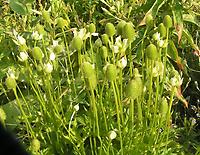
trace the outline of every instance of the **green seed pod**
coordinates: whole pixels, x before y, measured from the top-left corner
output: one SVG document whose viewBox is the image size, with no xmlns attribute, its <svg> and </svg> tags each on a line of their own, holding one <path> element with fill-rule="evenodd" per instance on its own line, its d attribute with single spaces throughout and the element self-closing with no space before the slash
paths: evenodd
<svg viewBox="0 0 200 155">
<path fill-rule="evenodd" d="M 111 64 L 109 64 L 106 69 L 106 76 L 109 81 L 113 81 L 116 80 L 117 74 L 117 69 L 115 65 Z"/>
<path fill-rule="evenodd" d="M 146 57 L 151 60 L 156 60 L 158 56 L 158 54 L 157 47 L 153 44 L 152 44 L 148 45 L 148 47 L 146 49 Z"/>
<path fill-rule="evenodd" d="M 148 27 L 152 27 L 154 23 L 153 18 L 154 17 L 150 14 L 146 17 L 145 22 Z"/>
<path fill-rule="evenodd" d="M 83 43 L 82 39 L 78 36 L 77 36 L 73 38 L 72 43 L 72 48 L 78 51 L 80 51 L 82 48 Z"/>
<path fill-rule="evenodd" d="M 32 152 L 38 152 L 40 149 L 40 141 L 36 138 L 34 138 L 31 143 L 31 148 Z"/>
<path fill-rule="evenodd" d="M 160 106 L 160 111 L 162 118 L 165 118 L 168 112 L 168 107 L 169 109 L 168 104 L 166 98 L 163 98 Z"/>
<path fill-rule="evenodd" d="M 141 78 L 137 77 L 138 78 L 135 78 L 129 81 L 129 82 L 126 87 L 125 92 L 128 98 L 130 98 L 134 100 L 138 97 L 142 95 L 143 90 L 143 86 Z"/>
<path fill-rule="evenodd" d="M 39 61 L 42 60 L 43 56 L 43 54 L 42 50 L 38 47 L 34 47 L 32 51 L 32 55 L 34 59 L 39 60 Z"/>
<path fill-rule="evenodd" d="M 160 23 L 158 27 L 158 32 L 160 33 L 161 37 L 164 37 L 162 38 L 166 37 L 166 28 L 163 23 Z"/>
<path fill-rule="evenodd" d="M 0 123 L 2 121 L 3 123 L 6 119 L 6 114 L 3 109 L 3 108 L 0 107 Z"/>
<path fill-rule="evenodd" d="M 16 88 L 17 84 L 15 78 L 9 77 L 8 76 L 5 82 L 8 89 L 12 89 Z"/>
<path fill-rule="evenodd" d="M 45 21 L 49 23 L 51 22 L 51 20 L 49 12 L 45 10 L 42 11 L 42 16 Z"/>
<path fill-rule="evenodd" d="M 130 41 L 132 41 L 135 36 L 135 30 L 131 22 L 125 24 L 123 29 L 122 36 Z"/>
<path fill-rule="evenodd" d="M 164 18 L 163 23 L 166 28 L 171 28 L 173 25 L 171 17 L 168 15 L 167 14 Z"/>
<path fill-rule="evenodd" d="M 100 50 L 101 53 L 103 58 L 106 59 L 107 59 L 108 55 L 108 50 L 106 46 L 102 46 Z"/>
<path fill-rule="evenodd" d="M 111 23 L 107 23 L 105 27 L 105 33 L 110 37 L 112 37 L 115 33 L 116 31 L 114 25 Z"/>
<path fill-rule="evenodd" d="M 56 54 L 58 54 L 62 52 L 63 50 L 63 46 L 62 45 L 58 45 L 53 48 L 55 49 L 53 49 Z"/>
<path fill-rule="evenodd" d="M 89 32 L 91 33 L 95 33 L 96 29 L 96 27 L 94 23 L 91 23 L 89 26 Z"/>
<path fill-rule="evenodd" d="M 122 36 L 122 34 L 124 27 L 126 23 L 126 22 L 122 20 L 123 21 L 120 21 L 117 25 L 116 30 L 117 28 L 117 34 Z"/>
<path fill-rule="evenodd" d="M 109 42 L 109 36 L 106 34 L 104 34 L 100 37 L 102 37 L 102 40 L 105 45 L 107 45 Z"/>
</svg>

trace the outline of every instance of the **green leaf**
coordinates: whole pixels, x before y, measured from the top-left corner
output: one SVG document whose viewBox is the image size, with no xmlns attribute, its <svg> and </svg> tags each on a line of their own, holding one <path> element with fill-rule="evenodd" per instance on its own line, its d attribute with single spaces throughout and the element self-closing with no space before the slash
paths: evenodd
<svg viewBox="0 0 200 155">
<path fill-rule="evenodd" d="M 176 31 L 178 35 L 178 42 L 179 44 L 182 37 L 183 27 L 183 18 L 182 11 L 183 13 L 183 8 L 176 0 L 175 3 L 173 5 L 172 11 L 174 18 L 174 24 Z"/>
<path fill-rule="evenodd" d="M 200 22 L 197 18 L 196 15 L 192 14 L 184 14 L 183 16 L 183 20 L 194 24 L 198 26 L 199 28 L 200 26 Z"/>
<path fill-rule="evenodd" d="M 23 2 L 24 4 L 31 3 L 32 3 L 36 0 L 24 0 Z"/>
<path fill-rule="evenodd" d="M 9 2 L 9 6 L 10 6 L 12 10 L 21 15 L 27 15 L 28 13 L 28 11 L 26 5 L 23 4 L 16 0 L 13 0 Z"/>
<path fill-rule="evenodd" d="M 187 40 L 194 50 L 200 51 L 199 50 L 199 48 L 197 44 L 195 44 L 192 36 L 188 30 L 187 29 L 183 29 L 183 34 L 187 39 Z"/>
<path fill-rule="evenodd" d="M 146 24 L 145 21 L 147 16 L 150 15 L 151 15 L 155 18 L 159 10 L 164 4 L 167 0 L 156 0 L 153 5 L 145 15 L 145 16 L 141 22 L 140 22 L 139 26 L 145 25 Z"/>
<path fill-rule="evenodd" d="M 17 103 L 13 101 L 11 102 L 10 102 L 2 106 L 4 111 L 5 111 L 6 115 L 6 125 L 11 129 L 13 129 L 19 124 L 18 119 L 18 118 L 21 114 L 20 115 L 20 110 L 18 108 L 16 104 Z"/>
</svg>

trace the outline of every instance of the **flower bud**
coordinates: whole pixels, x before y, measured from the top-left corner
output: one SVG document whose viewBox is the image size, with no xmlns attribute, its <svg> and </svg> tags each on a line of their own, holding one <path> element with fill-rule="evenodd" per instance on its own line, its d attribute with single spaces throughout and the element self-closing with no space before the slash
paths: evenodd
<svg viewBox="0 0 200 155">
<path fill-rule="evenodd" d="M 108 50 L 106 46 L 102 46 L 100 50 L 101 53 L 103 58 L 106 59 L 107 59 L 108 55 Z"/>
<path fill-rule="evenodd" d="M 109 64 L 106 69 L 106 76 L 109 81 L 113 81 L 116 80 L 117 76 L 117 69 L 115 65 L 111 64 Z"/>
<path fill-rule="evenodd" d="M 82 48 L 83 43 L 82 39 L 78 36 L 77 36 L 73 38 L 72 43 L 72 48 L 78 51 L 80 51 Z"/>
<path fill-rule="evenodd" d="M 5 82 L 8 89 L 12 89 L 16 88 L 17 84 L 15 78 L 11 77 L 7 77 L 7 78 Z"/>
<path fill-rule="evenodd" d="M 127 40 L 132 41 L 135 36 L 135 29 L 133 27 L 132 23 L 130 22 L 128 23 L 127 23 L 124 25 L 122 33 L 123 37 L 124 38 L 129 39 Z"/>
<path fill-rule="evenodd" d="M 158 56 L 158 54 L 157 47 L 153 44 L 152 44 L 148 45 L 148 47 L 146 49 L 146 57 L 151 60 L 156 60 Z"/>
<path fill-rule="evenodd" d="M 123 21 L 121 21 L 118 23 L 116 29 L 117 27 L 117 34 L 122 36 L 122 32 L 126 23 L 126 22 L 122 20 Z"/>
<path fill-rule="evenodd" d="M 171 17 L 168 15 L 167 14 L 164 18 L 163 23 L 166 28 L 171 28 L 173 24 L 172 21 Z"/>
<path fill-rule="evenodd" d="M 91 33 L 95 33 L 96 29 L 96 27 L 94 23 L 91 23 L 89 26 L 89 32 Z"/>
<path fill-rule="evenodd" d="M 162 38 L 163 36 L 163 39 L 166 35 L 166 28 L 163 23 L 160 23 L 158 27 L 158 31 L 160 34 Z"/>
<path fill-rule="evenodd" d="M 47 73 L 51 73 L 53 70 L 53 65 L 49 63 L 48 63 L 44 65 L 44 71 Z"/>
<path fill-rule="evenodd" d="M 102 37 L 102 40 L 105 45 L 107 45 L 109 42 L 109 38 L 107 34 L 104 34 L 100 37 Z"/>
<path fill-rule="evenodd" d="M 116 132 L 114 130 L 110 132 L 109 135 L 109 139 L 112 140 L 116 138 L 117 136 Z"/>
<path fill-rule="evenodd" d="M 152 27 L 154 23 L 153 18 L 153 17 L 150 13 L 146 18 L 145 20 L 146 24 L 148 27 Z"/>
<path fill-rule="evenodd" d="M 138 78 L 135 78 L 129 81 L 129 83 L 127 84 L 125 92 L 127 96 L 128 97 L 134 100 L 138 97 L 142 95 L 143 87 L 142 81 L 141 78 L 137 77 Z"/>
<path fill-rule="evenodd" d="M 42 60 L 43 56 L 43 52 L 42 51 L 39 47 L 34 47 L 32 51 L 32 55 L 34 59 L 38 60 Z"/>
<path fill-rule="evenodd" d="M 32 152 L 38 152 L 40 149 L 40 141 L 36 138 L 34 138 L 31 143 L 31 148 Z"/>
<path fill-rule="evenodd" d="M 115 33 L 116 31 L 114 25 L 111 23 L 107 23 L 105 29 L 105 33 L 110 37 L 112 37 Z"/>
<path fill-rule="evenodd" d="M 160 109 L 160 111 L 162 118 L 165 118 L 167 114 L 169 106 L 168 108 L 168 104 L 166 98 L 163 98 L 161 102 Z"/>
</svg>

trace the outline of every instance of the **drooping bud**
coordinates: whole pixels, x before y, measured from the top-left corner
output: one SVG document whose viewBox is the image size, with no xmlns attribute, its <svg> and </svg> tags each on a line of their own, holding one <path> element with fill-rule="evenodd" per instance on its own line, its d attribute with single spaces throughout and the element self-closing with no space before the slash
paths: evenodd
<svg viewBox="0 0 200 155">
<path fill-rule="evenodd" d="M 145 20 L 146 24 L 148 27 L 152 27 L 154 23 L 153 18 L 153 17 L 150 13 L 146 18 Z"/>
<path fill-rule="evenodd" d="M 153 44 L 152 43 L 149 45 L 148 46 L 146 49 L 146 57 L 151 60 L 156 60 L 158 56 L 158 54 L 157 47 Z"/>
<path fill-rule="evenodd" d="M 82 48 L 83 43 L 82 39 L 78 36 L 77 36 L 73 38 L 72 43 L 72 48 L 78 51 L 80 51 Z"/>
<path fill-rule="evenodd" d="M 167 14 L 164 18 L 163 23 L 166 28 L 171 28 L 173 25 L 171 17 L 168 15 Z"/>
<path fill-rule="evenodd" d="M 40 141 L 36 138 L 34 138 L 31 143 L 30 147 L 31 147 L 32 152 L 38 152 L 40 149 Z"/>
<path fill-rule="evenodd" d="M 117 76 L 117 69 L 115 65 L 113 64 L 109 64 L 106 69 L 106 76 L 109 81 L 113 81 L 116 80 Z"/>
<path fill-rule="evenodd" d="M 122 34 L 123 38 L 125 38 L 129 40 L 130 41 L 132 41 L 135 36 L 135 30 L 132 23 L 130 22 L 129 22 L 125 24 L 123 28 Z"/>
<path fill-rule="evenodd" d="M 42 16 L 44 20 L 48 23 L 52 22 L 51 21 L 50 15 L 48 11 L 44 10 L 42 12 Z"/>
<path fill-rule="evenodd" d="M 117 34 L 122 36 L 122 34 L 124 27 L 126 23 L 126 22 L 122 20 L 123 21 L 121 21 L 118 23 L 116 29 L 117 27 Z"/>
<path fill-rule="evenodd" d="M 102 46 L 100 50 L 101 53 L 103 58 L 106 59 L 107 59 L 108 55 L 108 50 L 106 46 Z"/>
<path fill-rule="evenodd" d="M 105 45 L 107 45 L 109 42 L 109 38 L 107 34 L 104 34 L 100 37 L 102 37 L 102 40 Z"/>
<path fill-rule="evenodd" d="M 114 25 L 111 23 L 107 23 L 105 27 L 105 33 L 110 37 L 112 37 L 115 33 L 116 31 Z"/>
<path fill-rule="evenodd" d="M 34 47 L 32 51 L 32 55 L 34 59 L 39 60 L 39 61 L 42 60 L 43 56 L 43 54 L 42 50 L 38 47 Z"/>
<path fill-rule="evenodd" d="M 96 27 L 94 23 L 91 23 L 89 26 L 89 32 L 91 33 L 95 33 L 96 29 Z"/>
<path fill-rule="evenodd" d="M 8 89 L 15 89 L 17 85 L 15 78 L 11 77 L 7 77 L 6 81 L 5 82 Z"/>
<path fill-rule="evenodd" d="M 127 97 L 134 100 L 140 96 L 142 95 L 143 87 L 142 81 L 140 77 L 137 77 L 129 81 L 126 87 L 125 94 L 126 92 Z"/>
<path fill-rule="evenodd" d="M 160 34 L 162 38 L 163 36 L 163 39 L 166 35 L 166 28 L 163 23 L 160 23 L 158 27 L 158 31 Z"/>
</svg>

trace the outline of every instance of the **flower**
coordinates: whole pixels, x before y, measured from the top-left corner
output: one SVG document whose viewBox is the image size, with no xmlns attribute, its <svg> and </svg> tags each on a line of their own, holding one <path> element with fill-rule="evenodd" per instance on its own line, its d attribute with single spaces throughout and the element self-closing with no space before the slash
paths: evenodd
<svg viewBox="0 0 200 155">
<path fill-rule="evenodd" d="M 28 55 L 27 52 L 20 52 L 19 57 L 18 57 L 20 61 L 24 62 L 25 61 L 28 59 Z"/>
<path fill-rule="evenodd" d="M 34 31 L 31 36 L 34 40 L 41 40 L 42 39 L 42 35 L 37 32 L 39 31 Z"/>
<path fill-rule="evenodd" d="M 53 60 L 51 61 L 55 60 L 56 55 L 54 54 L 56 53 L 52 52 L 50 54 L 50 60 Z"/>
<path fill-rule="evenodd" d="M 47 73 L 51 73 L 53 70 L 53 65 L 50 63 L 48 63 L 44 65 L 44 71 Z"/>
<path fill-rule="evenodd" d="M 127 63 L 127 58 L 125 56 L 123 57 L 117 62 L 117 66 L 120 68 L 122 68 L 122 69 L 126 67 Z"/>
<path fill-rule="evenodd" d="M 155 41 L 159 41 L 160 39 L 160 34 L 161 33 L 157 32 L 153 34 L 153 38 Z"/>
<path fill-rule="evenodd" d="M 79 104 L 76 104 L 74 107 L 74 108 L 76 112 L 79 111 Z"/>
<path fill-rule="evenodd" d="M 110 141 L 111 140 L 115 139 L 117 135 L 115 131 L 115 130 L 111 131 L 110 130 L 109 137 Z"/>
<path fill-rule="evenodd" d="M 76 36 L 80 37 L 81 40 L 86 40 L 89 36 L 90 38 L 91 33 L 90 35 L 90 32 L 86 33 L 86 29 L 84 28 L 83 28 L 78 31 L 77 30 L 75 27 L 72 31 L 73 31 L 74 35 L 74 37 L 78 37 Z"/>
</svg>

